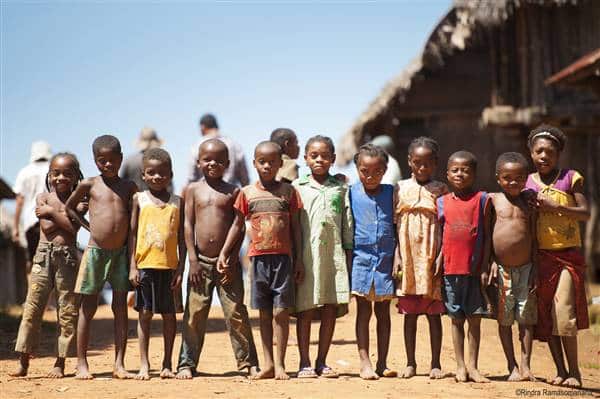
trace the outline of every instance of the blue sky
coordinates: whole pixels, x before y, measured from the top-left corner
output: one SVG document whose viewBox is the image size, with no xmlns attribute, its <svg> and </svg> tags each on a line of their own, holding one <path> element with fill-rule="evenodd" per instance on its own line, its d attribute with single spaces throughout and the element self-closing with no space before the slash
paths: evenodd
<svg viewBox="0 0 600 399">
<path fill-rule="evenodd" d="M 91 141 L 100 134 L 111 133 L 120 138 L 126 155 L 135 151 L 134 142 L 144 124 L 156 128 L 174 159 L 175 184 L 178 190 L 184 182 L 190 147 L 199 138 L 197 120 L 203 112 L 215 112 L 224 133 L 237 139 L 243 146 L 250 162 L 253 146 L 277 127 L 291 127 L 298 133 L 301 143 L 314 134 L 326 134 L 337 140 L 341 137 L 389 79 L 401 71 L 420 51 L 428 35 L 450 6 L 450 0 L 423 0 L 363 3 L 269 2 L 92 2 L 14 2 L 1 0 L 1 121 L 0 176 L 12 185 L 17 173 L 28 161 L 31 141 L 42 139 L 49 141 L 55 151 L 72 151 L 79 157 L 85 176 L 96 174 L 91 154 Z"/>
</svg>

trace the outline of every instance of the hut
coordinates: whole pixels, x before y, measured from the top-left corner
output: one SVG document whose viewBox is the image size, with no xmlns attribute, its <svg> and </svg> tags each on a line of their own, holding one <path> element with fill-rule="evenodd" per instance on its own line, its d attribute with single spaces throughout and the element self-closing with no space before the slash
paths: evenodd
<svg viewBox="0 0 600 399">
<path fill-rule="evenodd" d="M 475 153 L 479 158 L 478 183 L 481 189 L 497 191 L 494 173 L 495 160 L 499 154 L 508 151 L 527 153 L 526 138 L 531 129 L 542 122 L 557 125 L 571 137 L 560 161 L 578 170 L 593 181 L 597 180 L 585 157 L 591 141 L 597 141 L 600 136 L 600 100 L 592 93 L 571 85 L 545 84 L 545 80 L 587 53 L 600 47 L 600 2 L 589 0 L 499 0 L 495 1 L 455 0 L 451 8 L 434 28 L 421 53 L 396 77 L 386 84 L 379 95 L 368 107 L 342 139 L 339 149 L 338 162 L 348 164 L 359 145 L 380 134 L 388 134 L 393 138 L 397 150 L 394 156 L 401 162 L 407 158 L 406 148 L 412 139 L 421 135 L 431 136 L 440 143 L 442 160 L 458 149 L 466 149 Z M 598 229 L 592 229 L 598 239 Z M 596 197 L 594 208 L 599 205 Z"/>
</svg>

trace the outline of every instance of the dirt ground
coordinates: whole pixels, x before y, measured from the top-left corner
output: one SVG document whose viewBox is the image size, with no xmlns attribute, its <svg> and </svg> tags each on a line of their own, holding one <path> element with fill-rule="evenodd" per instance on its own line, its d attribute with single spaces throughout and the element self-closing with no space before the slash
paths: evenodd
<svg viewBox="0 0 600 399">
<path fill-rule="evenodd" d="M 209 326 L 204 349 L 200 361 L 200 376 L 191 381 L 161 380 L 158 376 L 162 350 L 161 321 L 155 317 L 150 345 L 153 380 L 145 382 L 111 380 L 112 346 L 112 318 L 110 307 L 101 305 L 92 328 L 92 342 L 89 360 L 96 379 L 92 381 L 78 381 L 73 378 L 75 359 L 69 359 L 67 363 L 67 378 L 55 381 L 43 377 L 53 364 L 54 312 L 46 312 L 40 357 L 32 360 L 29 376 L 25 378 L 10 378 L 7 373 L 17 365 L 16 355 L 12 350 L 18 325 L 18 318 L 2 323 L 0 331 L 0 393 L 2 398 L 105 398 L 111 396 L 121 398 L 173 398 L 177 397 L 228 398 L 329 398 L 456 397 L 466 398 L 536 396 L 559 396 L 600 397 L 600 332 L 596 329 L 581 332 L 579 340 L 580 363 L 585 389 L 577 391 L 553 387 L 544 381 L 554 376 L 554 367 L 547 346 L 536 341 L 534 345 L 532 369 L 540 381 L 535 383 L 510 383 L 503 381 L 507 373 L 505 359 L 498 339 L 495 320 L 484 320 L 482 324 L 482 341 L 480 357 L 480 370 L 493 380 L 491 384 L 456 383 L 452 377 L 433 382 L 427 378 L 429 358 L 429 340 L 426 320 L 420 317 L 417 344 L 418 376 L 406 381 L 398 378 L 363 381 L 358 376 L 358 359 L 354 333 L 354 305 L 349 316 L 339 319 L 329 357 L 329 364 L 342 374 L 338 380 L 317 379 L 313 380 L 265 381 L 250 381 L 237 372 L 220 307 L 215 306 L 211 309 Z M 402 333 L 402 317 L 394 312 L 392 318 L 392 340 L 388 365 L 398 370 L 403 367 L 405 360 Z M 134 372 L 139 363 L 136 333 L 136 312 L 130 309 L 128 350 L 126 360 L 127 369 Z M 444 333 L 442 360 L 444 371 L 453 371 L 455 365 L 451 343 L 449 318 L 443 317 Z M 294 325 L 292 324 L 287 359 L 288 370 L 291 374 L 297 369 L 298 359 Z M 254 335 L 260 353 L 257 312 L 251 312 Z M 179 334 L 175 344 L 174 362 L 178 353 L 180 341 Z M 371 352 L 375 351 L 375 336 L 372 332 Z M 317 340 L 317 324 L 313 328 L 313 341 Z M 181 316 L 179 316 L 179 331 L 181 326 Z"/>
</svg>

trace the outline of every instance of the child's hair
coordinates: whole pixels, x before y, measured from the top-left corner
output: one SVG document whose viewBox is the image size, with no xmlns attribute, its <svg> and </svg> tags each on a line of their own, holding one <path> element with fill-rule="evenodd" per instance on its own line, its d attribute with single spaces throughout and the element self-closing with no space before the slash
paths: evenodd
<svg viewBox="0 0 600 399">
<path fill-rule="evenodd" d="M 514 152 L 508 152 L 501 154 L 498 158 L 496 162 L 496 173 L 498 173 L 503 166 L 507 163 L 516 163 L 521 165 L 527 169 L 529 165 L 526 158 L 520 153 Z"/>
<path fill-rule="evenodd" d="M 411 155 L 415 149 L 421 147 L 429 149 L 436 160 L 438 158 L 439 146 L 436 140 L 425 136 L 421 136 L 416 138 L 411 141 L 408 147 L 408 154 Z"/>
<path fill-rule="evenodd" d="M 275 142 L 283 148 L 285 146 L 285 142 L 296 138 L 296 134 L 292 129 L 286 128 L 278 128 L 272 131 L 270 138 L 270 141 Z"/>
<path fill-rule="evenodd" d="M 358 166 L 361 156 L 365 156 L 378 157 L 387 165 L 389 158 L 388 154 L 379 146 L 368 143 L 361 146 L 358 151 L 354 156 L 354 163 Z"/>
<path fill-rule="evenodd" d="M 80 169 L 80 165 L 78 160 L 76 156 L 69 152 L 61 152 L 52 156 L 50 160 L 49 165 L 51 166 L 54 160 L 58 158 L 65 157 L 71 158 L 73 163 L 76 174 L 76 179 L 73 185 L 72 189 L 73 191 L 80 181 L 84 178 L 82 173 Z M 51 191 L 49 179 L 50 175 L 50 169 L 46 175 L 45 182 L 47 190 Z"/>
<path fill-rule="evenodd" d="M 94 156 L 102 149 L 106 148 L 112 151 L 117 153 L 121 153 L 121 146 L 119 140 L 115 136 L 109 135 L 103 135 L 96 138 L 92 144 L 92 148 Z"/>
<path fill-rule="evenodd" d="M 330 152 L 335 155 L 335 147 L 333 142 L 332 139 L 326 136 L 318 135 L 317 135 L 310 138 L 309 138 L 305 146 L 305 152 L 308 152 L 308 148 L 314 143 L 320 142 L 326 144 L 329 148 Z"/>
<path fill-rule="evenodd" d="M 267 146 L 271 146 L 276 149 L 279 155 L 281 156 L 283 153 L 282 147 L 278 143 L 273 141 L 265 140 L 266 141 L 261 141 L 255 148 L 255 155 L 256 153 L 260 147 Z"/>
<path fill-rule="evenodd" d="M 217 120 L 215 116 L 211 114 L 205 114 L 200 118 L 199 125 L 203 126 L 209 129 L 218 129 L 218 125 Z"/>
<path fill-rule="evenodd" d="M 558 128 L 554 126 L 545 124 L 541 124 L 532 130 L 528 136 L 528 146 L 531 150 L 535 142 L 538 138 L 545 138 L 550 140 L 554 142 L 557 146 L 559 151 L 562 151 L 567 141 L 567 136 Z"/>
<path fill-rule="evenodd" d="M 477 160 L 476 156 L 472 153 L 468 151 L 460 150 L 462 151 L 453 152 L 455 153 L 451 154 L 448 160 L 448 165 L 457 159 L 463 159 L 467 161 L 472 168 L 476 170 L 477 168 Z"/>
<path fill-rule="evenodd" d="M 145 164 L 149 160 L 155 160 L 166 163 L 168 164 L 170 169 L 172 169 L 172 163 L 171 158 L 168 152 L 161 148 L 150 148 L 143 153 L 142 164 Z"/>
</svg>

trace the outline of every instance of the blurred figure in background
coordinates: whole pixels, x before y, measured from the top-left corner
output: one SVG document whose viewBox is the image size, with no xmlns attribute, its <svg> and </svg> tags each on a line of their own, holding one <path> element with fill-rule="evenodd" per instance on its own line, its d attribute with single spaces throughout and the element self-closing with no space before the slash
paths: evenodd
<svg viewBox="0 0 600 399">
<path fill-rule="evenodd" d="M 387 166 L 387 170 L 380 184 L 390 184 L 395 186 L 402 177 L 401 170 L 397 161 L 393 156 L 395 150 L 395 146 L 393 141 L 391 137 L 387 135 L 381 135 L 374 138 L 371 142 L 371 144 L 378 146 L 384 150 L 388 155 L 389 158 Z"/>
</svg>

